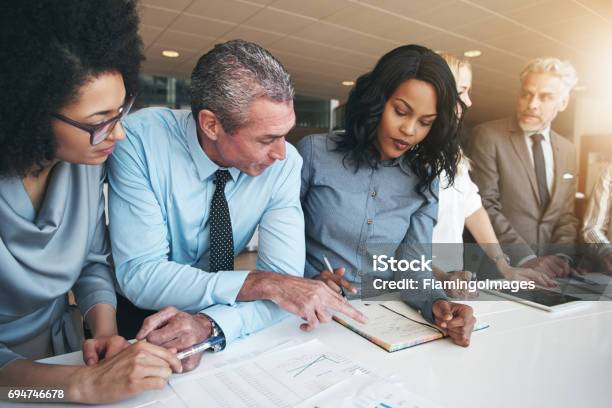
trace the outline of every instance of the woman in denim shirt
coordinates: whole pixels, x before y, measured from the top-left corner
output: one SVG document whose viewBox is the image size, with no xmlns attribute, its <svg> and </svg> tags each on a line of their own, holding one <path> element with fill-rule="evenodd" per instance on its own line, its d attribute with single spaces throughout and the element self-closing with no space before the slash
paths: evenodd
<svg viewBox="0 0 612 408">
<path fill-rule="evenodd" d="M 454 79 L 445 61 L 433 51 L 417 45 L 408 45 L 392 50 L 380 59 L 373 70 L 358 78 L 346 105 L 346 130 L 345 134 L 311 135 L 300 141 L 298 149 L 303 158 L 301 197 L 306 226 L 306 258 L 305 275 L 326 281 L 331 286 L 343 287 L 357 294 L 354 285 L 360 285 L 366 271 L 371 270 L 373 255 L 386 255 L 401 259 L 431 259 L 431 238 L 437 215 L 438 176 L 444 170 L 452 184 L 459 155 L 458 138 L 460 123 L 456 110 L 458 98 Z M 424 317 L 445 329 L 456 344 L 467 346 L 475 320 L 469 306 L 448 302 L 443 290 L 403 290 L 402 299 L 422 312 Z M 420 282 L 433 276 L 425 266 L 421 272 L 412 272 L 407 276 Z M 323 260 L 325 255 L 337 270 L 327 272 Z"/>
</svg>

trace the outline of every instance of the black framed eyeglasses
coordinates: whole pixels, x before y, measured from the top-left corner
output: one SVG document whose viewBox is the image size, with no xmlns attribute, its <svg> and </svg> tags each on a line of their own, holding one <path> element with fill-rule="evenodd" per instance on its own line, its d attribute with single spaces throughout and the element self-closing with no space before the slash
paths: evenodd
<svg viewBox="0 0 612 408">
<path fill-rule="evenodd" d="M 119 110 L 119 114 L 117 116 L 95 125 L 84 124 L 76 121 L 58 113 L 52 113 L 53 117 L 64 122 L 89 133 L 90 135 L 90 144 L 95 145 L 99 144 L 106 140 L 113 130 L 118 121 L 128 114 L 135 100 L 135 95 L 128 95 L 124 104 Z"/>
</svg>

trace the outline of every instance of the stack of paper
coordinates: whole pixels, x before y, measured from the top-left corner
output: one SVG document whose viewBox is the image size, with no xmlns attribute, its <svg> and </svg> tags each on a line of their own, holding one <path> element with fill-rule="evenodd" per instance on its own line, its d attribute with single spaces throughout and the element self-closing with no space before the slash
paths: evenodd
<svg viewBox="0 0 612 408">
<path fill-rule="evenodd" d="M 320 395 L 324 391 L 339 387 L 337 392 L 333 391 L 327 396 L 323 395 L 320 398 L 333 400 L 338 397 L 354 399 L 348 406 L 358 406 L 355 401 L 367 401 L 367 398 L 384 398 L 370 392 L 363 394 L 355 394 L 354 390 L 364 390 L 363 382 L 370 384 L 381 381 L 381 377 L 371 373 L 369 370 L 327 347 L 317 340 L 311 341 L 275 352 L 262 355 L 243 362 L 208 371 L 196 377 L 171 379 L 170 385 L 189 408 L 204 407 L 217 408 L 293 408 Z M 386 404 L 380 407 L 407 406 Z M 387 395 L 390 402 L 392 395 Z M 373 407 L 376 405 L 360 405 Z M 386 389 L 386 394 L 392 389 Z M 405 397 L 400 396 L 398 401 Z"/>
</svg>

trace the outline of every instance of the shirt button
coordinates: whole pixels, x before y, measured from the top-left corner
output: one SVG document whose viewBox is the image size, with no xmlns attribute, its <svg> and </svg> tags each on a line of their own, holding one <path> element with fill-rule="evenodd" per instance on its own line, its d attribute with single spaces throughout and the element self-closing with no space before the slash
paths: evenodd
<svg viewBox="0 0 612 408">
<path fill-rule="evenodd" d="M 372 219 L 368 219 L 367 222 L 368 226 L 369 225 L 373 224 L 374 221 Z"/>
<path fill-rule="evenodd" d="M 372 191 L 374 192 L 371 192 L 371 197 L 374 198 L 378 195 L 377 194 L 376 191 Z"/>
</svg>

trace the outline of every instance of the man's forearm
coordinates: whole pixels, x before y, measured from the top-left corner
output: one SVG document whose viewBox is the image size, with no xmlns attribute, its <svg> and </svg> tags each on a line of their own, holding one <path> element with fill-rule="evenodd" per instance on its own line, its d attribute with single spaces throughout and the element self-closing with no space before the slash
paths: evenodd
<svg viewBox="0 0 612 408">
<path fill-rule="evenodd" d="M 240 290 L 236 299 L 238 301 L 270 300 L 273 300 L 273 296 L 274 290 L 280 290 L 283 288 L 278 284 L 282 279 L 282 275 L 277 273 L 257 270 L 254 270 L 249 273 Z"/>
</svg>

